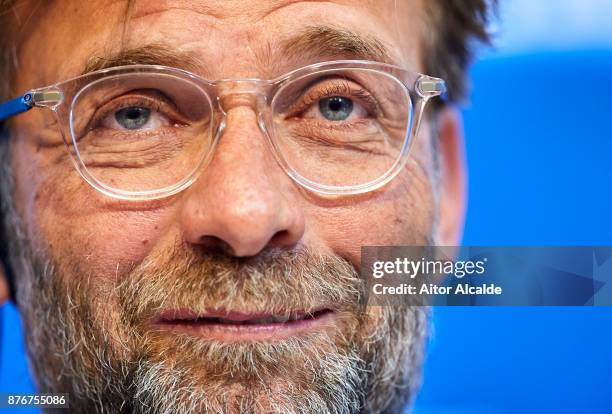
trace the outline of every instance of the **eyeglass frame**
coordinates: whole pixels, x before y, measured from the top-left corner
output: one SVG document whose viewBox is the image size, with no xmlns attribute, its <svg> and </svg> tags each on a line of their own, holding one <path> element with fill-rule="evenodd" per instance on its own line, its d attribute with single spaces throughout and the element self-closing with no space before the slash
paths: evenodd
<svg viewBox="0 0 612 414">
<path fill-rule="evenodd" d="M 430 98 L 439 97 L 445 100 L 446 86 L 442 79 L 406 70 L 393 64 L 363 60 L 335 60 L 310 64 L 269 80 L 254 78 L 208 80 L 187 70 L 159 65 L 144 65 L 138 64 L 112 67 L 91 72 L 46 86 L 30 90 L 18 97 L 0 104 L 0 122 L 35 108 L 49 108 L 55 113 L 63 140 L 74 166 L 81 177 L 95 189 L 110 197 L 125 200 L 151 200 L 169 197 L 184 190 L 193 184 L 213 153 L 226 125 L 226 114 L 221 103 L 221 98 L 232 95 L 256 95 L 258 126 L 265 137 L 276 160 L 284 171 L 294 182 L 310 191 L 325 195 L 352 195 L 366 193 L 380 188 L 395 178 L 407 163 L 408 155 L 418 133 L 426 104 Z M 129 191 L 113 188 L 101 182 L 90 173 L 80 157 L 72 128 L 72 111 L 80 92 L 106 75 L 118 75 L 132 72 L 178 75 L 198 85 L 210 100 L 212 110 L 221 114 L 221 119 L 213 120 L 210 133 L 212 140 L 209 149 L 189 175 L 174 185 L 157 190 Z M 288 82 L 316 73 L 339 69 L 381 72 L 394 79 L 404 87 L 412 105 L 403 146 L 393 165 L 380 177 L 367 183 L 348 186 L 332 186 L 314 182 L 298 173 L 287 163 L 269 131 L 262 104 L 269 110 L 276 95 Z M 72 99 L 66 99 L 62 87 L 88 78 L 93 77 L 92 81 L 83 84 L 73 95 Z M 64 124 L 68 124 L 71 140 L 74 145 L 76 156 L 71 152 L 66 137 Z M 65 104 L 69 110 L 63 115 L 69 118 L 63 120 L 61 110 Z"/>
</svg>

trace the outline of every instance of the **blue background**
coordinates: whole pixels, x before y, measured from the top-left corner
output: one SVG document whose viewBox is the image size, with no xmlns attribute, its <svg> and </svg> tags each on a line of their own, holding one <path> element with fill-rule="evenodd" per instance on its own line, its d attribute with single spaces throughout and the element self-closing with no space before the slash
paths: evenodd
<svg viewBox="0 0 612 414">
<path fill-rule="evenodd" d="M 575 9 L 567 8 L 567 21 L 551 23 L 566 29 L 562 34 L 547 30 L 536 32 L 534 28 L 545 28 L 546 13 L 533 9 L 545 4 L 559 8 L 578 3 L 566 0 L 553 3 L 513 0 L 515 21 L 511 10 L 505 12 L 510 23 L 500 30 L 501 46 L 476 64 L 472 69 L 473 87 L 471 102 L 464 111 L 468 162 L 470 170 L 469 202 L 464 245 L 612 245 L 612 196 L 610 167 L 612 163 L 612 110 L 609 100 L 612 95 L 612 46 L 610 24 L 600 22 L 605 14 L 593 7 L 588 25 L 590 32 L 567 24 L 579 21 Z M 612 371 L 612 308 L 437 308 L 434 312 L 434 329 L 424 376 L 424 386 L 416 405 L 417 414 L 484 413 L 612 413 L 611 375 Z M 2 352 L 0 356 L 0 391 L 32 391 L 23 354 L 20 328 L 14 308 L 7 304 L 2 310 Z M 580 8 L 605 4 L 596 0 L 580 2 Z"/>
<path fill-rule="evenodd" d="M 612 245 L 612 129 L 610 125 L 612 118 L 612 3 L 608 0 L 558 0 L 554 2 L 525 0 L 501 0 L 501 19 L 493 24 L 496 48 L 488 51 L 472 70 L 473 88 L 471 103 L 464 111 L 467 152 L 470 171 L 469 204 L 464 241 L 465 245 Z M 612 308 L 437 308 L 434 312 L 434 330 L 424 376 L 424 386 L 416 405 L 416 414 L 575 413 L 612 413 Z"/>
<path fill-rule="evenodd" d="M 464 245 L 612 245 L 612 127 L 612 107 L 609 100 L 612 95 L 612 49 L 606 50 L 534 53 L 508 56 L 493 55 L 473 67 L 474 86 L 471 105 L 464 112 L 470 179 L 469 202 Z M 437 308 L 434 312 L 435 331 L 431 342 L 422 391 L 417 402 L 417 413 L 592 413 L 612 413 L 612 308 Z"/>
</svg>

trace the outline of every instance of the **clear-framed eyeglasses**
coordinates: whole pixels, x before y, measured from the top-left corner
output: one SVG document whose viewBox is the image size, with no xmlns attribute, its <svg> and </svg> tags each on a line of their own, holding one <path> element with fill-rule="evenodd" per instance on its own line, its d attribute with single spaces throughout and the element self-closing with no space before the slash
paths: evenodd
<svg viewBox="0 0 612 414">
<path fill-rule="evenodd" d="M 226 109 L 224 105 L 228 98 L 237 96 L 256 111 L 258 125 L 278 163 L 291 179 L 308 190 L 327 195 L 346 195 L 364 193 L 380 188 L 394 178 L 405 165 L 428 100 L 446 92 L 443 80 L 382 63 L 367 61 L 344 60 L 319 63 L 301 68 L 271 80 L 245 79 L 210 81 L 182 69 L 153 65 L 129 65 L 96 71 L 52 85 L 32 90 L 0 106 L 0 121 L 35 107 L 47 108 L 55 112 L 65 145 L 79 174 L 94 188 L 111 197 L 129 200 L 157 199 L 175 194 L 189 187 L 206 167 L 226 126 Z"/>
</svg>

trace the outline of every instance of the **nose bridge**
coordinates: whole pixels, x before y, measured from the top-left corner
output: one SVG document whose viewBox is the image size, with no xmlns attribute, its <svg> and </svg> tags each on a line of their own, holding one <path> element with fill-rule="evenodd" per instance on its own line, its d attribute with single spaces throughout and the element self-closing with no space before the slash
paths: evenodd
<svg viewBox="0 0 612 414">
<path fill-rule="evenodd" d="M 240 79 L 236 80 L 222 80 L 215 82 L 215 86 L 217 94 L 217 99 L 222 110 L 226 113 L 234 107 L 241 106 L 249 106 L 259 112 L 263 109 L 267 102 L 267 97 L 272 86 L 269 81 L 258 79 Z"/>
<path fill-rule="evenodd" d="M 278 172 L 271 173 L 267 166 L 271 159 L 260 155 L 264 143 L 258 144 L 259 139 L 251 134 L 256 133 L 252 110 L 260 111 L 271 91 L 272 83 L 255 79 L 248 80 L 225 80 L 216 82 L 217 100 L 224 115 L 223 134 L 227 134 L 218 144 L 216 152 L 207 166 L 207 170 L 191 188 L 181 216 L 181 223 L 185 239 L 192 244 L 221 250 L 236 257 L 249 257 L 257 255 L 266 248 L 289 248 L 296 245 L 304 234 L 305 220 L 289 186 L 277 179 Z"/>
</svg>

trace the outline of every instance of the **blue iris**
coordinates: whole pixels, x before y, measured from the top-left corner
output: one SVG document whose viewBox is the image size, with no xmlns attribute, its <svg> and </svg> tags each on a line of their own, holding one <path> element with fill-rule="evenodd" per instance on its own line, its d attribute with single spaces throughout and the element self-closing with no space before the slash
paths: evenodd
<svg viewBox="0 0 612 414">
<path fill-rule="evenodd" d="M 321 99 L 319 102 L 319 108 L 321 113 L 327 120 L 332 121 L 339 121 L 346 120 L 351 114 L 353 110 L 353 103 L 351 99 L 339 96 L 329 97 L 330 98 Z"/>
<path fill-rule="evenodd" d="M 150 109 L 143 107 L 128 107 L 118 110 L 115 114 L 115 118 L 119 125 L 126 129 L 136 129 L 140 128 L 147 123 L 150 118 Z"/>
</svg>

